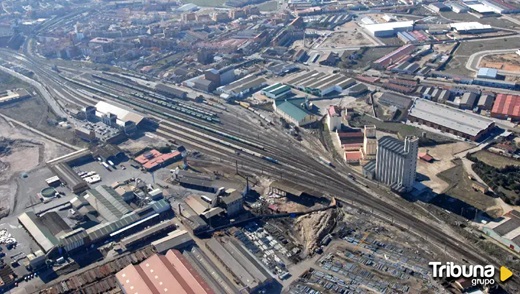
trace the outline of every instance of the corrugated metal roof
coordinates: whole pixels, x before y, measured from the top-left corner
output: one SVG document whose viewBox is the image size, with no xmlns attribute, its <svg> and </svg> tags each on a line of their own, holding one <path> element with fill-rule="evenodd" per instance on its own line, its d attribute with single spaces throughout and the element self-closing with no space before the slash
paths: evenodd
<svg viewBox="0 0 520 294">
<path fill-rule="evenodd" d="M 280 103 L 277 107 L 278 110 L 283 112 L 297 121 L 303 121 L 310 113 L 305 110 L 298 105 L 298 106 L 295 104 L 299 104 L 303 102 L 305 100 L 299 99 L 295 99 L 297 100 L 286 100 Z"/>
<path fill-rule="evenodd" d="M 94 189 L 90 189 L 84 197 L 89 203 L 93 207 L 100 213 L 102 217 L 109 221 L 115 221 L 119 219 L 124 215 L 132 211 L 129 205 L 119 196 L 115 190 L 105 185 L 101 185 Z"/>
<path fill-rule="evenodd" d="M 144 117 L 134 112 L 132 112 L 121 107 L 102 101 L 101 101 L 96 104 L 96 110 L 104 114 L 109 113 L 114 114 L 116 115 L 118 120 L 125 122 L 127 121 L 131 121 L 135 123 L 136 125 L 140 123 L 144 118 Z"/>
<path fill-rule="evenodd" d="M 29 211 L 22 214 L 18 217 L 18 220 L 29 233 L 35 240 L 42 249 L 46 252 L 50 251 L 58 242 L 55 236 L 51 234 L 50 230 L 46 227 L 42 226 L 38 220 L 38 218 L 33 211 Z"/>
</svg>

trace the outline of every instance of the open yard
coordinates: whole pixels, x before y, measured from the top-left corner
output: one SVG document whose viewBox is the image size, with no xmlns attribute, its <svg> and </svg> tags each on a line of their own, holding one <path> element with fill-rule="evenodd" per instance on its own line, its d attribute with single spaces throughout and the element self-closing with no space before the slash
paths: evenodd
<svg viewBox="0 0 520 294">
<path fill-rule="evenodd" d="M 361 32 L 357 31 L 362 29 L 354 29 L 350 31 L 335 32 L 330 35 L 322 44 L 319 48 L 322 49 L 327 49 L 342 48 L 350 46 L 358 46 L 371 45 L 373 44 L 372 40 L 367 39 Z"/>
<path fill-rule="evenodd" d="M 433 162 L 429 163 L 419 159 L 417 166 L 417 172 L 421 175 L 417 178 L 422 179 L 421 183 L 432 189 L 435 193 L 439 194 L 445 191 L 449 187 L 449 183 L 438 177 L 438 174 L 456 166 L 452 161 L 453 155 L 472 147 L 472 145 L 465 142 L 459 142 L 455 143 L 444 144 L 430 147 L 421 147 L 418 152 L 427 152 L 434 158 Z"/>
<path fill-rule="evenodd" d="M 461 75 L 472 76 L 474 73 L 466 69 L 465 66 L 468 60 L 470 55 L 479 52 L 489 50 L 514 49 L 518 47 L 519 38 L 506 38 L 502 39 L 474 42 L 463 42 L 459 47 L 453 57 L 446 66 L 445 71 L 449 73 Z"/>
<path fill-rule="evenodd" d="M 520 60 L 518 54 L 514 53 L 510 53 L 508 54 L 504 54 L 490 55 L 483 57 L 478 67 L 483 67 L 494 68 L 507 71 L 512 71 L 512 72 L 516 71 L 520 72 Z"/>
<path fill-rule="evenodd" d="M 445 196 L 460 200 L 470 206 L 472 206 L 487 213 L 493 217 L 500 216 L 503 212 L 503 210 L 493 197 L 474 190 L 472 187 L 472 181 L 468 176 L 467 172 L 464 169 L 460 161 L 455 166 L 437 175 L 439 178 L 449 183 L 449 187 L 444 193 Z M 463 211 L 461 206 L 460 211 L 454 211 L 459 214 Z"/>
</svg>

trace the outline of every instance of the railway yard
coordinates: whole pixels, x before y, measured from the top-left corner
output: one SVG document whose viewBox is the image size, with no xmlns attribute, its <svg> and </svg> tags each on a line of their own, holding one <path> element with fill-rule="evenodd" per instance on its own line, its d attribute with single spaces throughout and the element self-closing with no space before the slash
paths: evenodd
<svg viewBox="0 0 520 294">
<path fill-rule="evenodd" d="M 340 5 L 332 9 L 345 14 L 343 18 L 328 17 L 329 11 L 298 9 L 296 4 L 282 1 L 271 10 L 255 13 L 256 5 L 229 9 L 230 24 L 219 9 L 207 13 L 209 27 L 191 24 L 205 18 L 206 8 L 168 3 L 135 10 L 144 17 L 127 15 L 128 11 L 111 2 L 99 4 L 119 12 L 108 16 L 86 5 L 42 21 L 27 34 L 17 50 L 0 47 L 0 70 L 12 86 L 1 82 L 3 98 L 0 102 L 0 219 L 0 293 L 126 293 L 129 288 L 143 293 L 161 288 L 198 293 L 464 293 L 466 280 L 433 277 L 429 263 L 435 261 L 520 269 L 513 227 L 517 220 L 518 164 L 508 165 L 518 157 L 516 117 L 498 105 L 510 103 L 519 86 L 502 77 L 514 69 L 513 53 L 496 54 L 486 48 L 468 57 L 465 71 L 476 73 L 471 78 L 443 72 L 442 68 L 454 67 L 455 53 L 482 38 L 517 40 L 515 22 L 496 30 L 477 24 L 455 23 L 431 7 L 408 20 L 404 10 L 394 14 L 371 10 L 357 15 Z M 118 43 L 111 27 L 88 42 L 80 57 L 65 58 L 52 55 L 50 40 L 64 28 L 74 28 L 76 35 L 84 23 L 129 18 L 136 27 L 148 22 L 169 26 L 163 16 L 173 14 L 185 27 L 159 33 L 150 25 L 148 35 L 181 36 L 184 40 L 173 45 L 136 34 L 132 55 L 154 48 L 134 64 L 116 58 L 111 62 L 101 62 Z M 414 164 L 412 184 L 405 183 L 408 172 L 396 176 L 398 184 L 385 182 L 394 168 L 379 165 L 384 155 L 393 152 L 403 159 L 387 159 L 398 170 Z M 476 288 L 492 293 L 514 293 L 520 289 L 520 277 L 515 275 L 506 283 Z M 266 23 L 256 27 L 247 22 L 272 16 L 273 23 L 287 23 L 289 30 Z M 455 119 L 436 119 L 443 112 L 473 121 L 472 127 Z M 179 50 L 191 39 L 198 39 L 197 48 Z M 386 21 L 397 28 L 391 35 L 380 25 Z M 465 31 L 475 28 L 483 33 L 465 36 Z M 162 10 L 156 15 L 147 13 L 150 8 Z M 491 184 L 489 173 L 500 182 Z M 490 82 L 494 67 L 496 82 Z"/>
</svg>

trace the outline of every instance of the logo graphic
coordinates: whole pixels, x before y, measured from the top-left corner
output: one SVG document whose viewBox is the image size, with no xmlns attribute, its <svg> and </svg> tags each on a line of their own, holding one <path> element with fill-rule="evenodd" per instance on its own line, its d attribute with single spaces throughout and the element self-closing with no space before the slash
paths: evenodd
<svg viewBox="0 0 520 294">
<path fill-rule="evenodd" d="M 429 262 L 429 265 L 432 266 L 432 276 L 435 278 L 465 278 L 471 280 L 472 286 L 482 285 L 483 286 L 496 284 L 495 275 L 495 267 L 491 265 L 458 265 L 452 262 L 448 262 L 444 264 L 441 262 Z M 499 278 L 500 282 L 504 282 L 513 276 L 513 272 L 504 266 L 501 266 L 499 272 Z"/>
<path fill-rule="evenodd" d="M 512 271 L 505 267 L 506 266 L 501 266 L 500 269 L 500 281 L 503 282 L 509 279 L 513 275 Z"/>
</svg>

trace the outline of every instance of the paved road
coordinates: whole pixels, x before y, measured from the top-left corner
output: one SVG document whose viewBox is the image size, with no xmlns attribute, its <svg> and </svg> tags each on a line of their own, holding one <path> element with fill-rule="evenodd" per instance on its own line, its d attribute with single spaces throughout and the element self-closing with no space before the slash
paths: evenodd
<svg viewBox="0 0 520 294">
<path fill-rule="evenodd" d="M 47 103 L 53 110 L 58 116 L 66 117 L 67 115 L 59 105 L 56 100 L 53 99 L 48 91 L 44 87 L 43 85 L 36 81 L 27 77 L 8 68 L 0 66 L 0 70 L 1 70 L 27 83 L 33 86 L 47 102 Z"/>
</svg>

